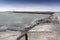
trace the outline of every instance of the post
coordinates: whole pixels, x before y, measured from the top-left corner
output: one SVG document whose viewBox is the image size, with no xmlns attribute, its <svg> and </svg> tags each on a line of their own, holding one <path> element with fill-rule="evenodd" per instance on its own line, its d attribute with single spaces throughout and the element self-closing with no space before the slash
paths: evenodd
<svg viewBox="0 0 60 40">
<path fill-rule="evenodd" d="M 28 34 L 25 34 L 25 40 L 28 40 Z"/>
</svg>

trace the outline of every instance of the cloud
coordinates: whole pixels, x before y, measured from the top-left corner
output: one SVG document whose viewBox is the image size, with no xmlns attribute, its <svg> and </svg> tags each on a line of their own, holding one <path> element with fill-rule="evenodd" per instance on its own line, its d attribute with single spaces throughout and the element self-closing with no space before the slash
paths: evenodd
<svg viewBox="0 0 60 40">
<path fill-rule="evenodd" d="M 51 5 L 53 6 L 43 5 L 20 5 L 18 6 L 14 5 L 16 6 L 10 5 L 3 5 L 5 6 L 0 6 L 0 11 L 49 11 L 60 12 L 60 6 L 55 6 Z"/>
</svg>

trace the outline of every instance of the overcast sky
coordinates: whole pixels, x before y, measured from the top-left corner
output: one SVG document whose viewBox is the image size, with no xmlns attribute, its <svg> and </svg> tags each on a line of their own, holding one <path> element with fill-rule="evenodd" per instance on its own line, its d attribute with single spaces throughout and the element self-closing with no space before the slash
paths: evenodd
<svg viewBox="0 0 60 40">
<path fill-rule="evenodd" d="M 60 0 L 0 0 L 0 11 L 56 11 L 54 12 L 60 11 Z"/>
</svg>

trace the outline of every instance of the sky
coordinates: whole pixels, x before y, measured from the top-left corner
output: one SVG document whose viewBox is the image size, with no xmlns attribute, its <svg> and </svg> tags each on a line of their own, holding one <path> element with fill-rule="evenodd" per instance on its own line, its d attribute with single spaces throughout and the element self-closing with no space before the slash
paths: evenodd
<svg viewBox="0 0 60 40">
<path fill-rule="evenodd" d="M 0 11 L 51 11 L 60 12 L 60 0 L 0 0 Z"/>
</svg>

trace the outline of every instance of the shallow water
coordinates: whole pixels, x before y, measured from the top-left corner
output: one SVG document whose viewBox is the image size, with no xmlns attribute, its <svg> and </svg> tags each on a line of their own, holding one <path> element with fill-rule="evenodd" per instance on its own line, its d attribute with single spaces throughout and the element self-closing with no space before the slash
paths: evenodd
<svg viewBox="0 0 60 40">
<path fill-rule="evenodd" d="M 20 30 L 18 29 L 23 29 L 31 24 L 34 20 L 43 19 L 50 16 L 51 15 L 43 14 L 35 14 L 23 13 L 13 13 L 7 12 L 4 12 L 0 13 L 0 30 L 4 31 L 5 30 L 8 28 L 8 29 L 15 30 L 13 29 L 18 30 L 16 29 Z"/>
<path fill-rule="evenodd" d="M 39 14 L 35 14 L 23 13 L 0 13 L 0 24 L 19 24 L 17 23 L 29 24 L 34 20 L 38 19 L 42 19 L 48 17 L 50 15 Z"/>
</svg>

